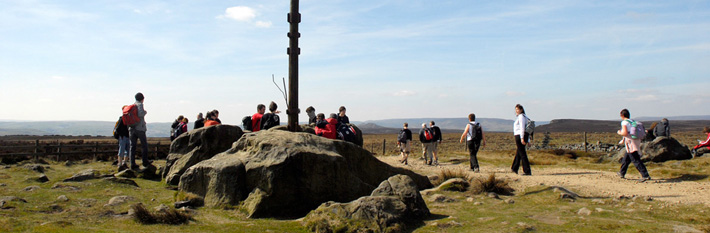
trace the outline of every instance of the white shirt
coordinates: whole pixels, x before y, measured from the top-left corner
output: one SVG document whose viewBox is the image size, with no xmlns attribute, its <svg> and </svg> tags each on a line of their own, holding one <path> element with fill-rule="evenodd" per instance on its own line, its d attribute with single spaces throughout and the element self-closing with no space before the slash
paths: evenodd
<svg viewBox="0 0 710 233">
<path fill-rule="evenodd" d="M 525 133 L 525 128 L 527 124 L 527 116 L 526 118 L 525 114 L 518 114 L 516 119 L 514 123 L 514 135 L 521 135 L 521 138 Z"/>
</svg>

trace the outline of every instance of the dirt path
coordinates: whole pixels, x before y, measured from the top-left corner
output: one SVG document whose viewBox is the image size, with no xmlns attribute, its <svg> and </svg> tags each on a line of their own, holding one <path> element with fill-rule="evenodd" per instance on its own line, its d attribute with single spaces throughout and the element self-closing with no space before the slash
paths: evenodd
<svg viewBox="0 0 710 233">
<path fill-rule="evenodd" d="M 605 198 L 618 197 L 622 195 L 629 197 L 636 196 L 651 197 L 655 200 L 664 201 L 671 203 L 694 204 L 702 204 L 710 206 L 710 184 L 706 182 L 699 182 L 674 179 L 655 179 L 641 183 L 636 180 L 641 177 L 633 166 L 630 167 L 625 179 L 621 179 L 613 172 L 571 168 L 546 168 L 538 166 L 532 166 L 533 176 L 522 176 L 512 173 L 508 167 L 484 167 L 481 173 L 469 173 L 475 176 L 488 176 L 492 171 L 498 177 L 504 177 L 514 181 L 509 184 L 516 190 L 522 190 L 527 187 L 540 185 L 555 186 L 562 186 L 584 197 L 593 198 Z M 409 158 L 410 163 L 406 167 L 424 175 L 435 175 L 442 169 L 468 169 L 468 161 L 460 164 L 443 163 L 438 166 L 428 166 L 423 164 L 423 160 Z M 404 167 L 398 160 L 399 156 L 380 157 L 381 160 L 393 166 Z"/>
</svg>

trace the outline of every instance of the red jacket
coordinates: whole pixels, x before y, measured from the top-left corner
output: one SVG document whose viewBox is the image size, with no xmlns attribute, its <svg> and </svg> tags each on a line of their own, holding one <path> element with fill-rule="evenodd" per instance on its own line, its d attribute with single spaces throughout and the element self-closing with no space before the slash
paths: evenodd
<svg viewBox="0 0 710 233">
<path fill-rule="evenodd" d="M 698 149 L 702 147 L 708 147 L 709 150 L 710 148 L 710 134 L 708 134 L 708 138 L 703 142 L 698 145 L 697 145 L 692 149 Z"/>
<path fill-rule="evenodd" d="M 256 132 L 261 130 L 261 121 L 263 114 L 257 113 L 256 113 L 252 115 L 252 132 Z"/>
<path fill-rule="evenodd" d="M 215 125 L 221 124 L 219 122 L 212 120 L 206 120 L 204 124 L 204 127 Z"/>
<path fill-rule="evenodd" d="M 317 135 L 321 135 L 324 137 L 331 139 L 336 139 L 337 133 L 336 129 L 337 121 L 337 120 L 333 118 L 330 118 L 325 120 L 329 123 L 324 127 L 326 128 L 315 127 L 315 131 Z"/>
</svg>

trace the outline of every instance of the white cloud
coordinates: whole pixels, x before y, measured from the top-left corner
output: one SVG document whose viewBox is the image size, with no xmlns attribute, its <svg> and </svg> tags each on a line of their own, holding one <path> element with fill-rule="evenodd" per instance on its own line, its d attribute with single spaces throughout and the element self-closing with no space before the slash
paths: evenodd
<svg viewBox="0 0 710 233">
<path fill-rule="evenodd" d="M 220 16 L 221 17 L 232 19 L 238 21 L 245 22 L 249 22 L 255 18 L 257 14 L 255 10 L 249 7 L 243 6 L 235 6 L 237 7 L 232 7 L 228 8 L 225 10 L 225 14 Z"/>
<path fill-rule="evenodd" d="M 515 97 L 523 96 L 526 94 L 523 92 L 507 91 L 505 93 L 506 96 Z"/>
<path fill-rule="evenodd" d="M 50 78 L 53 80 L 63 80 L 66 78 L 62 76 L 51 76 Z"/>
<path fill-rule="evenodd" d="M 396 92 L 391 95 L 395 96 L 412 96 L 416 95 L 416 92 L 407 90 L 403 90 Z"/>
<path fill-rule="evenodd" d="M 268 21 L 257 21 L 255 24 L 255 26 L 262 28 L 268 28 L 272 26 L 272 22 Z"/>
</svg>

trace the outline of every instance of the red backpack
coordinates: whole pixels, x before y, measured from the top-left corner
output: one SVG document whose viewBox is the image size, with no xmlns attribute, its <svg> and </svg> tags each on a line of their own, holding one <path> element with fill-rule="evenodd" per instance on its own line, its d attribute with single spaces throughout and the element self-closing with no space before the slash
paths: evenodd
<svg viewBox="0 0 710 233">
<path fill-rule="evenodd" d="M 430 130 L 431 129 L 425 129 L 424 131 L 425 139 L 428 140 L 432 140 L 433 138 L 433 136 Z"/>
<path fill-rule="evenodd" d="M 123 112 L 122 119 L 124 124 L 130 127 L 134 127 L 135 126 L 140 122 L 140 118 L 138 117 L 137 106 L 134 104 L 130 105 L 128 105 L 123 107 Z"/>
</svg>

